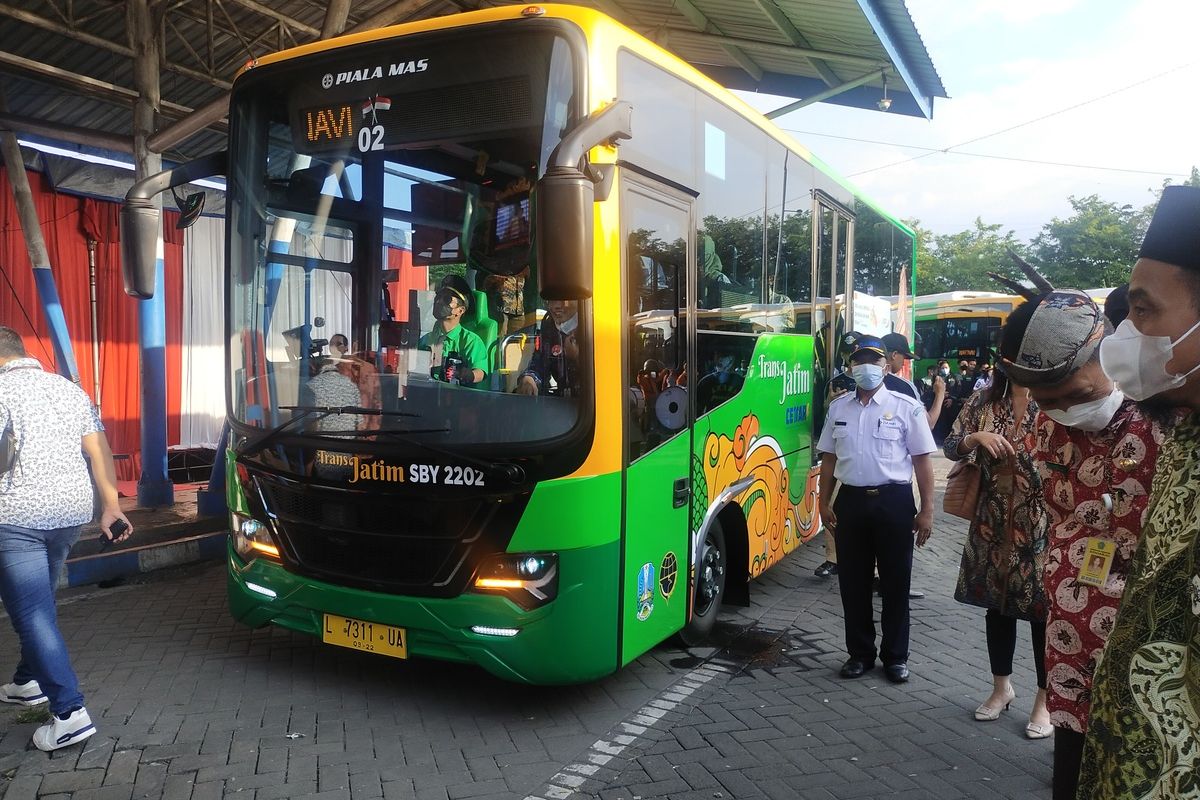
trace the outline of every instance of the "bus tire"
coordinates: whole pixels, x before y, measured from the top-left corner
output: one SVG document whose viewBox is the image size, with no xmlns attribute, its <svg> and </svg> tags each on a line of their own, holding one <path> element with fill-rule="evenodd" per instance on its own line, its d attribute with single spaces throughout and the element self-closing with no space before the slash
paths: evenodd
<svg viewBox="0 0 1200 800">
<path fill-rule="evenodd" d="M 713 519 L 706 533 L 697 558 L 695 594 L 691 619 L 680 632 L 679 637 L 686 646 L 694 646 L 704 643 L 711 633 L 724 596 L 726 579 L 728 571 L 728 554 L 722 527 L 719 519 Z"/>
</svg>

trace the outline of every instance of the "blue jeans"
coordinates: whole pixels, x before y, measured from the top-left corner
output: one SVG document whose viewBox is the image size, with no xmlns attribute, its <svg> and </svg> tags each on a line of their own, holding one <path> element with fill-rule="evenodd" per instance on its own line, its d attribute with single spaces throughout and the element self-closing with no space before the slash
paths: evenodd
<svg viewBox="0 0 1200 800">
<path fill-rule="evenodd" d="M 55 599 L 55 587 L 69 551 L 80 535 L 80 526 L 50 530 L 40 530 L 0 524 L 0 596 L 21 643 L 21 658 L 13 677 L 14 682 L 20 684 L 36 679 L 47 696 L 52 714 L 61 714 L 83 705 L 83 698 L 57 623 Z"/>
</svg>

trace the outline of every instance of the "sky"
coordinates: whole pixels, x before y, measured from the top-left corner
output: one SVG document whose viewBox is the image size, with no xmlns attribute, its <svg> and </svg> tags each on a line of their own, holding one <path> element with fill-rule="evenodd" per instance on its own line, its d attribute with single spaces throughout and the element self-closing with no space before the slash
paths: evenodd
<svg viewBox="0 0 1200 800">
<path fill-rule="evenodd" d="M 1104 200 L 1140 207 L 1151 203 L 1166 177 L 1180 183 L 1200 160 L 1200 4 L 1194 0 L 907 0 L 907 5 L 950 98 L 935 100 L 933 120 L 818 104 L 774 120 L 828 164 L 901 219 L 915 219 L 935 233 L 952 233 L 973 227 L 975 218 L 1002 225 L 1024 241 L 1032 239 L 1050 219 L 1070 216 L 1069 196 L 1097 195 Z M 787 98 L 738 93 L 764 112 L 787 104 Z"/>
</svg>

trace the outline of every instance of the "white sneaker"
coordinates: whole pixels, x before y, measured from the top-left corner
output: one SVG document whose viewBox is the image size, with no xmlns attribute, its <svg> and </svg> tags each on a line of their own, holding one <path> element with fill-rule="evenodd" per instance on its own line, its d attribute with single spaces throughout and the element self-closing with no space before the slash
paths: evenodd
<svg viewBox="0 0 1200 800">
<path fill-rule="evenodd" d="M 93 735 L 97 731 L 85 708 L 78 708 L 64 717 L 58 716 L 53 717 L 51 722 L 38 728 L 33 735 L 33 743 L 38 749 L 48 752 L 78 743 Z"/>
<path fill-rule="evenodd" d="M 11 683 L 0 685 L 0 702 L 12 703 L 24 706 L 33 706 L 48 702 L 48 698 L 42 691 L 36 680 L 31 680 L 23 684 Z"/>
</svg>

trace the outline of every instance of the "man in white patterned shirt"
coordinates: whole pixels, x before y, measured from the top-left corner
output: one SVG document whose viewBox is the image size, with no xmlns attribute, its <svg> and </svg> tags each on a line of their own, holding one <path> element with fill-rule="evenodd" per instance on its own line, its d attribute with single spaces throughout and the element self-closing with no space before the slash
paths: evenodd
<svg viewBox="0 0 1200 800">
<path fill-rule="evenodd" d="M 101 529 L 110 542 L 124 540 L 133 530 L 120 510 L 112 455 L 99 418 L 87 395 L 77 386 L 58 375 L 44 371 L 38 361 L 27 356 L 19 333 L 0 325 L 0 428 L 15 444 L 13 463 L 0 465 L 0 595 L 21 644 L 21 657 L 11 682 L 0 687 L 0 701 L 28 706 L 49 702 L 52 720 L 35 731 L 32 742 L 41 750 L 50 751 L 83 741 L 95 733 L 57 622 L 54 590 L 70 548 L 79 537 L 80 527 L 93 519 L 93 478 L 102 500 Z M 83 455 L 91 461 L 91 478 Z"/>
</svg>

